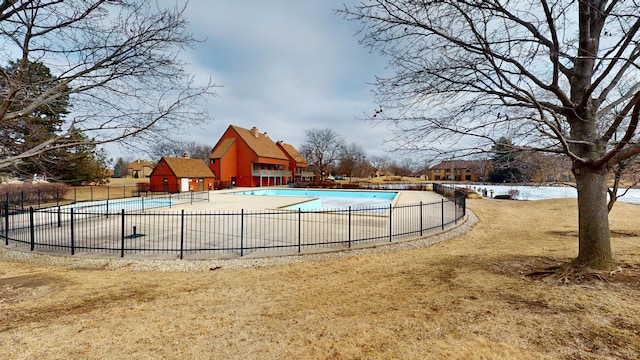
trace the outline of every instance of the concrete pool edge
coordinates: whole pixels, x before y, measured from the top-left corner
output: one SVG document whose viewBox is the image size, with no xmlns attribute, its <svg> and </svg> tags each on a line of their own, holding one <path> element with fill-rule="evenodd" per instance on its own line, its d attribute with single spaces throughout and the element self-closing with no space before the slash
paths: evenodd
<svg viewBox="0 0 640 360">
<path fill-rule="evenodd" d="M 310 252 L 290 254 L 281 254 L 269 253 L 260 257 L 256 255 L 230 258 L 205 258 L 201 259 L 188 257 L 182 260 L 172 258 L 153 256 L 132 255 L 126 258 L 115 257 L 104 254 L 86 253 L 71 256 L 54 252 L 50 253 L 43 251 L 35 253 L 30 251 L 26 248 L 0 246 L 0 261 L 16 261 L 35 265 L 58 266 L 86 270 L 114 270 L 174 272 L 197 272 L 224 269 L 238 269 L 242 268 L 280 266 L 299 263 L 325 261 L 379 253 L 387 253 L 417 249 L 428 247 L 466 233 L 474 227 L 479 221 L 478 217 L 467 208 L 467 215 L 457 223 L 444 230 L 427 234 L 421 237 L 406 238 L 392 243 L 385 242 L 379 243 L 371 243 L 366 246 L 341 249 L 329 249 L 319 252 Z"/>
</svg>

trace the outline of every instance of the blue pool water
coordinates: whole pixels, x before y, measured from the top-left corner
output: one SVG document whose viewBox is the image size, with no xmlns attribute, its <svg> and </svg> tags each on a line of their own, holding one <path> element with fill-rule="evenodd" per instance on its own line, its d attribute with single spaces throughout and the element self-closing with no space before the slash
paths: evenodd
<svg viewBox="0 0 640 360">
<path fill-rule="evenodd" d="M 75 210 L 82 212 L 90 212 L 103 213 L 108 211 L 111 212 L 117 212 L 123 209 L 126 211 L 137 211 L 147 209 L 169 206 L 175 204 L 174 201 L 163 199 L 155 199 L 135 198 L 137 199 L 103 201 L 86 203 L 77 204 L 70 206 Z"/>
<path fill-rule="evenodd" d="M 348 191 L 326 190 L 294 189 L 261 189 L 259 190 L 251 190 L 236 192 L 233 194 L 240 195 L 267 196 L 279 196 L 308 197 L 310 200 L 300 203 L 294 204 L 284 208 L 287 210 L 322 210 L 354 208 L 373 207 L 388 207 L 392 202 L 398 193 L 391 191 Z"/>
</svg>

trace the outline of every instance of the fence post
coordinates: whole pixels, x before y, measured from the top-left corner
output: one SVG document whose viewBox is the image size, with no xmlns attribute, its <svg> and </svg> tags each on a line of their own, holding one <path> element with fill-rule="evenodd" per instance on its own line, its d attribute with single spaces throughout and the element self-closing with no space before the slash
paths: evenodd
<svg viewBox="0 0 640 360">
<path fill-rule="evenodd" d="M 441 199 L 441 227 L 443 231 L 444 229 L 445 222 L 444 205 L 444 199 L 445 198 Z"/>
<path fill-rule="evenodd" d="M 125 247 L 125 211 L 123 208 L 121 211 L 121 257 L 124 257 Z"/>
<path fill-rule="evenodd" d="M 184 227 L 185 213 L 183 208 L 181 211 L 181 219 L 180 246 L 180 257 L 181 261 L 183 259 L 184 243 Z"/>
<path fill-rule="evenodd" d="M 74 210 L 72 207 L 70 210 L 70 231 L 71 251 L 71 255 L 75 255 L 75 241 L 74 222 Z"/>
<path fill-rule="evenodd" d="M 456 195 L 454 191 L 454 198 L 453 196 L 454 202 L 454 222 L 457 226 L 458 220 L 458 200 Z"/>
<path fill-rule="evenodd" d="M 298 253 L 301 253 L 301 210 L 302 209 L 298 208 Z"/>
<path fill-rule="evenodd" d="M 9 239 L 8 235 L 9 229 L 9 210 L 8 193 L 7 195 L 7 200 L 5 203 L 4 208 L 5 217 L 4 221 L 5 225 L 4 233 L 5 235 L 5 245 L 9 246 Z"/>
<path fill-rule="evenodd" d="M 34 219 L 34 210 L 32 206 L 30 206 L 29 211 L 30 231 L 30 250 L 34 252 L 35 244 L 35 238 Z"/>
<path fill-rule="evenodd" d="M 193 194 L 195 193 L 191 192 L 190 193 L 190 202 L 192 206 L 193 203 Z"/>
<path fill-rule="evenodd" d="M 351 206 L 349 206 L 348 209 L 348 248 L 351 248 L 351 236 L 352 238 L 351 229 L 351 218 L 352 214 L 351 210 Z"/>
<path fill-rule="evenodd" d="M 392 242 L 392 204 L 389 204 L 389 242 Z"/>
<path fill-rule="evenodd" d="M 420 225 L 420 235 L 422 238 L 423 234 L 423 203 L 424 202 L 420 201 L 420 209 L 419 213 L 420 219 L 419 221 Z"/>
<path fill-rule="evenodd" d="M 61 209 L 59 205 L 58 204 L 57 211 L 57 217 L 58 227 L 61 227 Z M 70 209 L 73 210 L 73 208 Z"/>
<path fill-rule="evenodd" d="M 74 189 L 74 203 L 78 202 L 77 201 L 77 189 L 76 187 L 72 188 Z"/>
<path fill-rule="evenodd" d="M 240 255 L 242 258 L 243 254 L 243 249 L 244 231 L 244 209 L 241 209 L 241 222 L 240 227 L 241 225 L 240 232 Z"/>
<path fill-rule="evenodd" d="M 21 210 L 24 210 L 24 190 L 22 190 L 21 193 Z"/>
<path fill-rule="evenodd" d="M 91 201 L 94 201 L 93 194 L 93 187 L 90 187 L 90 197 Z"/>
</svg>

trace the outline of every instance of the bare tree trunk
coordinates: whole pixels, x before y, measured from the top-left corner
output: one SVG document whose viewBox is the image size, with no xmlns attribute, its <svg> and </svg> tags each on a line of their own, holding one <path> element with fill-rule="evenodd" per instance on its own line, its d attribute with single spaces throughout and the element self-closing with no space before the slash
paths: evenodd
<svg viewBox="0 0 640 360">
<path fill-rule="evenodd" d="M 616 266 L 613 261 L 610 239 L 608 212 L 607 190 L 606 177 L 607 173 L 604 168 L 596 169 L 583 165 L 574 164 L 574 171 L 578 193 L 579 227 L 579 255 L 573 262 L 573 266 L 581 268 L 590 268 L 600 270 L 614 270 Z"/>
</svg>

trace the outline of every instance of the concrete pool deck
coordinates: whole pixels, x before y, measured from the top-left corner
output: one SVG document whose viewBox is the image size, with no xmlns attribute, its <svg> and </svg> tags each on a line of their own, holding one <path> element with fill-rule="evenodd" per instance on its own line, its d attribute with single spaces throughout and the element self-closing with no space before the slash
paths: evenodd
<svg viewBox="0 0 640 360">
<path fill-rule="evenodd" d="M 121 253 L 128 258 L 174 259 L 179 255 L 185 259 L 219 259 L 263 257 L 320 253 L 370 247 L 431 237 L 450 230 L 466 222 L 466 218 L 458 219 L 457 205 L 432 191 L 397 190 L 398 194 L 392 203 L 395 210 L 378 214 L 332 211 L 326 212 L 302 212 L 280 209 L 302 201 L 308 201 L 310 197 L 251 195 L 235 195 L 234 190 L 209 191 L 208 200 L 179 204 L 120 215 L 117 211 L 108 216 L 77 213 L 75 222 L 70 222 L 68 213 L 62 214 L 62 223 L 56 222 L 56 212 L 36 212 L 33 220 L 37 226 L 30 236 L 35 236 L 35 251 L 39 253 L 69 253 L 71 239 L 75 239 L 75 257 L 104 258 L 118 257 Z M 12 224 L 21 221 L 23 226 L 11 230 L 11 237 L 23 241 L 6 246 L 11 249 L 27 251 L 29 244 L 28 215 L 12 219 Z"/>
<path fill-rule="evenodd" d="M 200 211 L 234 211 L 245 210 L 249 211 L 284 208 L 291 205 L 309 200 L 309 197 L 284 196 L 254 195 L 238 195 L 233 193 L 239 191 L 237 188 L 232 190 L 218 190 L 209 192 L 210 200 L 195 202 L 192 204 L 178 204 L 171 207 L 171 210 Z M 426 203 L 438 202 L 442 200 L 442 196 L 432 191 L 421 191 L 399 190 L 394 192 L 399 192 L 394 200 L 393 205 L 417 204 L 421 202 Z M 167 211 L 168 207 L 153 209 L 156 211 Z M 242 191 L 250 191 L 251 188 L 243 188 Z"/>
</svg>

